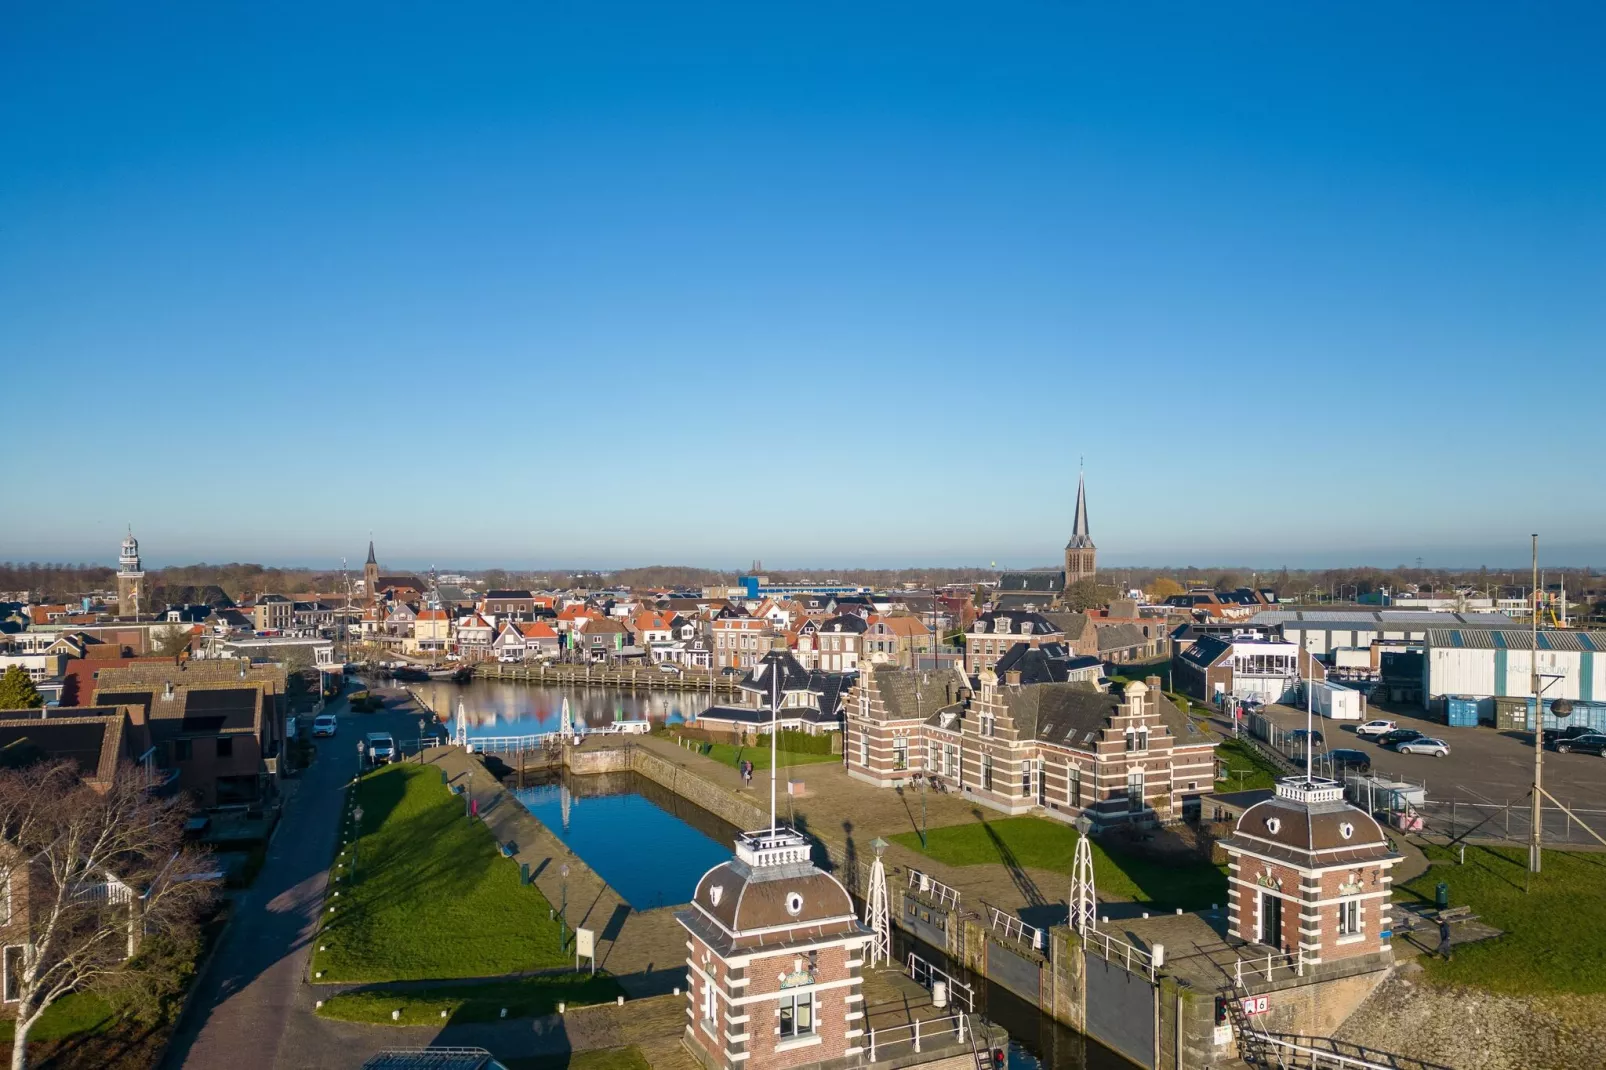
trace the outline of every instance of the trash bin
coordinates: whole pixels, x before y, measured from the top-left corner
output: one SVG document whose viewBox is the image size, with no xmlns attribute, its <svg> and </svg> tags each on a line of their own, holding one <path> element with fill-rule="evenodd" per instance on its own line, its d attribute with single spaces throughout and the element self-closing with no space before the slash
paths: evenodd
<svg viewBox="0 0 1606 1070">
<path fill-rule="evenodd" d="M 1446 882 L 1441 881 L 1436 886 L 1436 905 L 1438 910 L 1442 911 L 1448 909 L 1449 905 L 1449 888 Z"/>
</svg>

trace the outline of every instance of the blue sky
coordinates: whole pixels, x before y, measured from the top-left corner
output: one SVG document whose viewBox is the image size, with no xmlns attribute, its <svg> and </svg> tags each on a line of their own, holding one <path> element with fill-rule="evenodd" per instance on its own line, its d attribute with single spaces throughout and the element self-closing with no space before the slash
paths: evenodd
<svg viewBox="0 0 1606 1070">
<path fill-rule="evenodd" d="M 1556 562 L 1606 564 L 1598 417 L 1606 380 L 1606 13 L 1599 5 L 591 4 L 586 5 L 29 5 L 12 10 L 0 49 L 0 393 L 12 430 L 0 558 L 110 559 L 128 522 L 154 562 L 232 559 L 321 564 L 362 555 L 370 528 L 392 563 L 477 565 L 1050 563 L 1068 534 L 1078 457 L 1086 457 L 1094 536 L 1110 563 L 1521 563 L 1536 529 Z"/>
</svg>

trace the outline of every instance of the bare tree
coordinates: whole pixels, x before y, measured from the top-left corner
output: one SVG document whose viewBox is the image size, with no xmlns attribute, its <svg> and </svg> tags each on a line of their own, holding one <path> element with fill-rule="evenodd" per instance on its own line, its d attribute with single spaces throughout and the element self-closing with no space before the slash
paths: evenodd
<svg viewBox="0 0 1606 1070">
<path fill-rule="evenodd" d="M 145 789 L 145 778 L 134 766 L 121 766 L 110 784 L 85 779 L 76 763 L 42 764 L 0 773 L 0 941 L 4 946 L 4 997 L 14 1002 L 16 1020 L 11 1063 L 13 1070 L 26 1070 L 28 1034 L 51 1003 L 73 991 L 93 989 L 107 992 L 151 983 L 143 972 L 171 967 L 163 956 L 135 957 L 143 942 L 153 937 L 184 938 L 192 933 L 216 889 L 207 855 L 183 843 L 185 807 L 175 800 L 153 799 Z"/>
<path fill-rule="evenodd" d="M 159 632 L 153 633 L 152 638 L 155 651 L 159 656 L 176 658 L 190 649 L 193 633 L 189 627 L 175 624 Z"/>
</svg>

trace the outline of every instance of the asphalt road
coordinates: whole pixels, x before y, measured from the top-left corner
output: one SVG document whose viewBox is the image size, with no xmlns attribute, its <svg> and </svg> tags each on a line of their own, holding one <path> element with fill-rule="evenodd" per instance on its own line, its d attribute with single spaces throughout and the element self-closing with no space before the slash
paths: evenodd
<svg viewBox="0 0 1606 1070">
<path fill-rule="evenodd" d="M 1367 719 L 1384 718 L 1395 720 L 1399 728 L 1411 728 L 1446 742 L 1451 752 L 1444 758 L 1396 753 L 1355 735 L 1356 722 L 1336 722 L 1316 717 L 1316 728 L 1323 733 L 1325 747 L 1362 750 L 1371 756 L 1374 772 L 1384 772 L 1427 783 L 1429 801 L 1486 800 L 1501 803 L 1527 798 L 1533 779 L 1534 753 L 1531 734 L 1502 733 L 1490 727 L 1451 727 L 1427 716 L 1419 707 L 1370 705 Z M 1606 758 L 1580 754 L 1560 754 L 1548 749 L 1544 757 L 1544 782 L 1546 789 L 1569 807 L 1606 811 Z M 1276 706 L 1265 709 L 1271 720 L 1285 728 L 1304 728 L 1305 711 Z"/>
<path fill-rule="evenodd" d="M 328 706 L 341 722 L 336 736 L 318 740 L 319 756 L 293 783 L 293 791 L 255 883 L 237 901 L 235 915 L 202 978 L 163 1064 L 169 1068 L 192 1067 L 201 1070 L 270 1070 L 309 1066 L 308 1050 L 296 1038 L 311 1015 L 310 997 L 304 979 L 336 839 L 343 788 L 358 768 L 357 743 L 362 733 L 389 729 L 399 740 L 416 738 L 418 720 L 413 714 L 384 713 L 353 715 L 344 696 Z"/>
</svg>

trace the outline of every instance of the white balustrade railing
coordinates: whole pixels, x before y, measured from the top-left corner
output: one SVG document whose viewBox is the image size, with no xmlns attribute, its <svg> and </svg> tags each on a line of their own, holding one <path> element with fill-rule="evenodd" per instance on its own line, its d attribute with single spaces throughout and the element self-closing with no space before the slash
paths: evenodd
<svg viewBox="0 0 1606 1070">
<path fill-rule="evenodd" d="M 1152 954 L 1127 942 L 1095 929 L 1085 933 L 1083 937 L 1085 949 L 1096 954 L 1110 962 L 1121 965 L 1129 972 L 1146 974 L 1152 983 L 1156 981 L 1156 966 Z"/>
<path fill-rule="evenodd" d="M 909 889 L 933 899 L 950 910 L 957 910 L 961 899 L 961 892 L 916 869 L 910 869 L 908 873 Z"/>
<path fill-rule="evenodd" d="M 915 1021 L 901 1025 L 877 1028 L 873 1027 L 867 1031 L 868 1061 L 872 1063 L 878 1060 L 878 1051 L 885 1055 L 884 1049 L 903 1044 L 912 1044 L 912 1052 L 921 1052 L 924 1044 L 936 1039 L 952 1035 L 957 1043 L 964 1043 L 970 1034 L 970 1028 L 967 1024 L 968 1015 L 962 1013 L 946 1017 Z"/>
<path fill-rule="evenodd" d="M 1008 939 L 1025 944 L 1038 951 L 1044 950 L 1046 944 L 1044 930 L 1026 923 L 1017 917 L 991 906 L 991 928 Z"/>
</svg>

